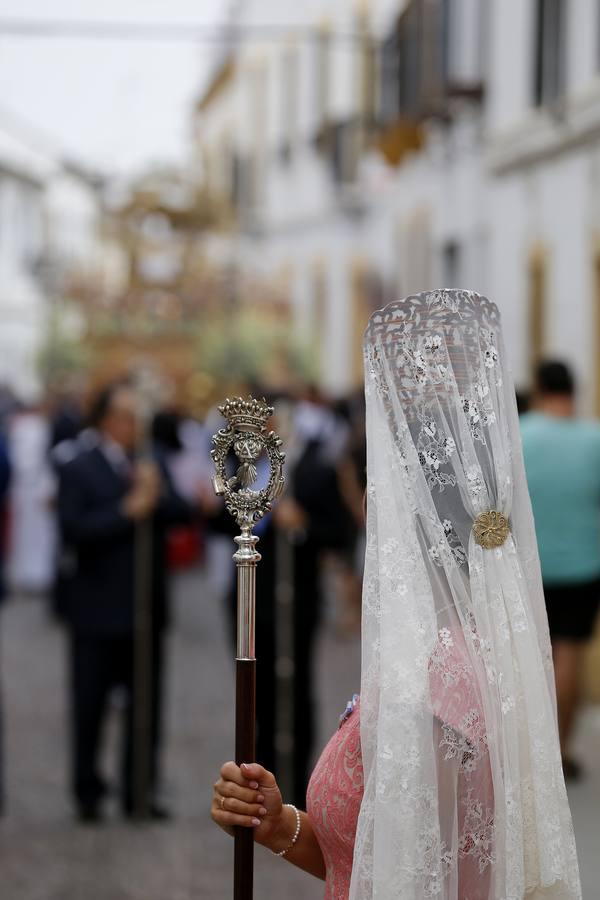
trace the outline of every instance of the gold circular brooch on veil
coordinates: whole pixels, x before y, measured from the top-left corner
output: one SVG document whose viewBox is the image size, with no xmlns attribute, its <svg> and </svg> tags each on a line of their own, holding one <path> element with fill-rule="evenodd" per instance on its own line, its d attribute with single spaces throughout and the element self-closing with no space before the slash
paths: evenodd
<svg viewBox="0 0 600 900">
<path fill-rule="evenodd" d="M 495 510 L 490 510 L 479 515 L 474 522 L 473 529 L 474 537 L 476 542 L 485 549 L 494 549 L 504 544 L 510 532 L 508 520 L 504 515 Z"/>
</svg>

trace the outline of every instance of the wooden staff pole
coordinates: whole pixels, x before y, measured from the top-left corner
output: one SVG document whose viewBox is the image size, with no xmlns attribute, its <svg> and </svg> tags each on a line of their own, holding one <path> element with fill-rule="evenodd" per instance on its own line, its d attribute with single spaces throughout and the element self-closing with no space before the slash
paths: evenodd
<svg viewBox="0 0 600 900">
<path fill-rule="evenodd" d="M 274 412 L 266 403 L 249 397 L 246 401 L 241 398 L 229 399 L 218 409 L 229 423 L 213 437 L 214 448 L 211 453 L 216 469 L 214 484 L 217 495 L 224 497 L 227 509 L 234 517 L 242 533 L 235 538 L 238 548 L 233 557 L 237 568 L 237 622 L 235 744 L 236 764 L 255 762 L 256 684 L 255 629 L 256 587 L 256 567 L 261 558 L 256 548 L 258 537 L 252 533 L 253 525 L 271 509 L 272 502 L 282 493 L 284 483 L 283 470 L 284 454 L 280 451 L 281 441 L 273 431 L 266 433 L 266 424 Z M 234 900 L 253 900 L 254 837 L 252 829 L 236 828 L 234 851 Z M 261 489 L 252 488 L 257 478 L 257 461 L 265 452 L 268 458 L 270 471 L 267 486 Z M 238 461 L 236 474 L 229 478 L 226 465 L 231 450 Z"/>
<path fill-rule="evenodd" d="M 152 560 L 154 551 L 153 542 L 153 517 L 149 516 L 136 523 L 134 539 L 134 612 L 132 716 L 133 720 L 132 749 L 132 812 L 135 819 L 141 821 L 147 819 L 150 813 L 152 780 L 151 770 L 153 703 L 152 695 L 154 630 L 153 613 L 153 591 Z M 141 361 L 133 372 L 132 384 L 139 405 L 140 421 L 136 459 L 137 463 L 152 464 L 151 424 L 153 413 L 165 396 L 165 389 L 162 381 L 151 365 Z"/>
</svg>

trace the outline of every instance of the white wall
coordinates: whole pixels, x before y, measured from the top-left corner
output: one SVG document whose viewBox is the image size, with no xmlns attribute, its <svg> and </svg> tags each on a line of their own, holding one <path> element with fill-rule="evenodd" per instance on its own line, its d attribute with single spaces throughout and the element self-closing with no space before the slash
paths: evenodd
<svg viewBox="0 0 600 900">
<path fill-rule="evenodd" d="M 98 247 L 99 215 L 99 198 L 95 190 L 82 179 L 67 172 L 59 172 L 46 183 L 44 203 L 45 214 L 48 225 L 48 249 L 51 254 L 65 261 L 67 265 L 84 268 L 92 263 Z"/>
<path fill-rule="evenodd" d="M 58 162 L 42 150 L 36 150 L 17 135 L 1 131 L 0 136 L 0 321 L 0 383 L 8 384 L 26 401 L 37 399 L 43 389 L 38 368 L 39 354 L 47 332 L 49 313 L 63 278 L 72 270 L 94 274 L 114 266 L 114 260 L 108 263 L 99 229 L 101 211 L 99 198 L 91 187 L 75 174 L 65 171 Z"/>
<path fill-rule="evenodd" d="M 491 228 L 493 236 L 490 283 L 502 307 L 517 381 L 527 383 L 529 366 L 527 339 L 528 263 L 530 253 L 537 245 L 545 251 L 547 262 L 546 354 L 567 359 L 575 368 L 582 391 L 582 408 L 589 412 L 593 406 L 593 385 L 596 375 L 595 320 L 593 306 L 593 255 L 600 219 L 597 205 L 600 198 L 600 143 L 595 123 L 600 121 L 600 97 L 599 84 L 600 50 L 597 38 L 600 26 L 598 3 L 582 0 L 568 4 L 566 93 L 559 116 L 549 110 L 533 110 L 532 101 L 534 35 L 533 0 L 494 1 L 490 82 L 489 126 L 487 135 L 488 159 L 492 160 L 487 177 L 491 187 Z M 585 105 L 588 122 L 582 127 L 579 111 Z"/>
<path fill-rule="evenodd" d="M 33 175 L 27 178 L 20 172 L 0 168 L 0 317 L 2 324 L 0 331 L 0 383 L 10 385 L 26 398 L 34 396 L 38 384 L 35 371 L 41 332 L 40 327 L 43 316 L 44 298 L 32 270 L 43 249 L 43 188 L 33 180 Z"/>
<path fill-rule="evenodd" d="M 534 0 L 490 0 L 489 37 L 489 49 L 490 57 L 489 80 L 487 85 L 489 126 L 491 132 L 502 132 L 518 127 L 531 108 L 534 65 L 533 58 Z"/>
<path fill-rule="evenodd" d="M 314 80 L 309 49 L 302 49 L 298 143 L 289 165 L 283 167 L 275 151 L 281 137 L 281 42 L 240 49 L 236 109 L 226 98 L 207 111 L 207 135 L 214 135 L 225 118 L 235 139 L 246 108 L 240 98 L 246 87 L 246 71 L 261 60 L 270 78 L 266 116 L 266 175 L 262 211 L 264 231 L 262 238 L 247 241 L 246 256 L 260 255 L 263 270 L 293 263 L 294 310 L 299 329 L 310 321 L 312 283 L 309 274 L 316 259 L 326 259 L 329 291 L 327 388 L 338 391 L 350 386 L 350 271 L 353 258 L 366 259 L 393 286 L 402 291 L 438 286 L 443 276 L 443 252 L 448 243 L 459 246 L 461 284 L 496 298 L 503 312 L 507 342 L 517 382 L 525 386 L 529 374 L 528 313 L 530 253 L 540 244 L 548 257 L 547 352 L 567 358 L 575 365 L 583 391 L 583 408 L 591 409 L 595 361 L 593 314 L 592 256 L 600 230 L 600 25 L 598 4 L 592 0 L 567 3 L 567 95 L 559 111 L 534 109 L 535 0 L 488 0 L 487 19 L 481 20 L 483 5 L 473 0 L 454 0 L 458 15 L 453 32 L 452 56 L 458 78 L 476 77 L 479 65 L 485 81 L 485 103 L 458 105 L 451 125 L 428 124 L 425 146 L 392 170 L 376 159 L 365 160 L 355 192 L 364 215 L 349 217 L 331 181 L 326 163 L 309 141 L 315 126 L 310 114 Z M 276 21 L 314 26 L 327 20 L 334 31 L 354 28 L 355 5 L 345 0 L 308 0 L 303 4 L 253 0 L 245 4 L 247 22 Z M 338 48 L 332 56 L 331 111 L 343 118 L 353 111 L 355 83 L 349 51 Z M 383 38 L 405 3 L 400 0 L 372 0 L 368 5 L 373 33 Z"/>
</svg>

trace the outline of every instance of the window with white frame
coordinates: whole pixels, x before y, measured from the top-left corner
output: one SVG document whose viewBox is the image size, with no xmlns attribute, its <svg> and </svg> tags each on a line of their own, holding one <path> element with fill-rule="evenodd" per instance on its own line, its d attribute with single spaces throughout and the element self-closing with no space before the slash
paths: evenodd
<svg viewBox="0 0 600 900">
<path fill-rule="evenodd" d="M 535 35 L 535 47 L 534 100 L 536 107 L 555 103 L 564 95 L 565 89 L 566 18 L 566 0 L 536 0 Z"/>
<path fill-rule="evenodd" d="M 250 206 L 259 207 L 263 201 L 266 173 L 267 102 L 268 72 L 265 64 L 263 60 L 254 67 L 251 74 L 252 104 L 254 128 L 253 145 L 251 156 L 251 168 Z"/>
<path fill-rule="evenodd" d="M 451 69 L 452 63 L 451 50 L 456 48 L 451 45 L 456 15 L 455 3 L 450 0 L 411 0 L 399 16 L 392 30 L 381 45 L 379 57 L 380 86 L 379 91 L 379 107 L 380 119 L 384 124 L 402 118 L 420 118 L 432 110 L 444 97 L 452 74 Z M 465 52 L 462 46 L 461 55 Z"/>
<path fill-rule="evenodd" d="M 299 54 L 297 46 L 290 46 L 284 49 L 281 59 L 281 77 L 280 81 L 281 89 L 281 127 L 282 137 L 280 147 L 281 159 L 285 162 L 290 162 L 297 140 L 299 109 Z"/>
<path fill-rule="evenodd" d="M 315 37 L 314 48 L 314 105 L 316 117 L 317 130 L 327 125 L 329 111 L 331 68 L 331 33 L 328 25 L 322 25 L 318 30 Z"/>
<path fill-rule="evenodd" d="M 358 112 L 363 128 L 367 131 L 371 128 L 375 120 L 376 114 L 376 46 L 375 41 L 370 31 L 368 18 L 364 10 L 361 10 L 356 18 L 356 31 L 357 39 L 355 49 L 355 60 L 357 75 Z"/>
<path fill-rule="evenodd" d="M 462 284 L 462 257 L 460 244 L 455 240 L 448 240 L 442 247 L 442 278 L 444 287 L 453 288 L 460 288 Z"/>
</svg>

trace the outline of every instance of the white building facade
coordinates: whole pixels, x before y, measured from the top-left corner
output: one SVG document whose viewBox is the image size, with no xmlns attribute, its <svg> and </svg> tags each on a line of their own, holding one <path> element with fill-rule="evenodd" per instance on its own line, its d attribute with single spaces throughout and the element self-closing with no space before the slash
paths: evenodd
<svg viewBox="0 0 600 900">
<path fill-rule="evenodd" d="M 214 190 L 229 195 L 239 214 L 236 235 L 211 234 L 205 245 L 221 253 L 225 244 L 243 267 L 287 279 L 296 327 L 319 342 L 320 380 L 331 391 L 342 392 L 361 382 L 360 337 L 370 311 L 394 296 L 439 286 L 466 287 L 488 294 L 501 305 L 517 383 L 527 386 L 533 362 L 542 355 L 561 356 L 574 364 L 582 389 L 583 409 L 600 411 L 600 10 L 593 0 L 370 0 L 308 0 L 301 6 L 269 0 L 241 0 L 231 14 L 239 31 L 228 53 L 223 54 L 197 109 L 198 176 Z"/>
<path fill-rule="evenodd" d="M 44 248 L 44 185 L 50 170 L 47 161 L 27 148 L 11 135 L 0 132 L 0 384 L 7 386 L 29 399 L 38 387 L 36 372 L 36 359 L 41 339 L 40 327 L 44 317 L 45 298 L 34 269 Z"/>
<path fill-rule="evenodd" d="M 77 278 L 102 286 L 106 280 L 105 273 L 111 267 L 102 227 L 103 218 L 102 197 L 95 182 L 44 146 L 35 146 L 29 138 L 2 128 L 0 132 L 0 385 L 10 388 L 18 398 L 26 403 L 37 402 L 44 395 L 43 372 L 40 367 L 40 355 L 47 340 L 52 318 L 72 279 Z"/>
</svg>

